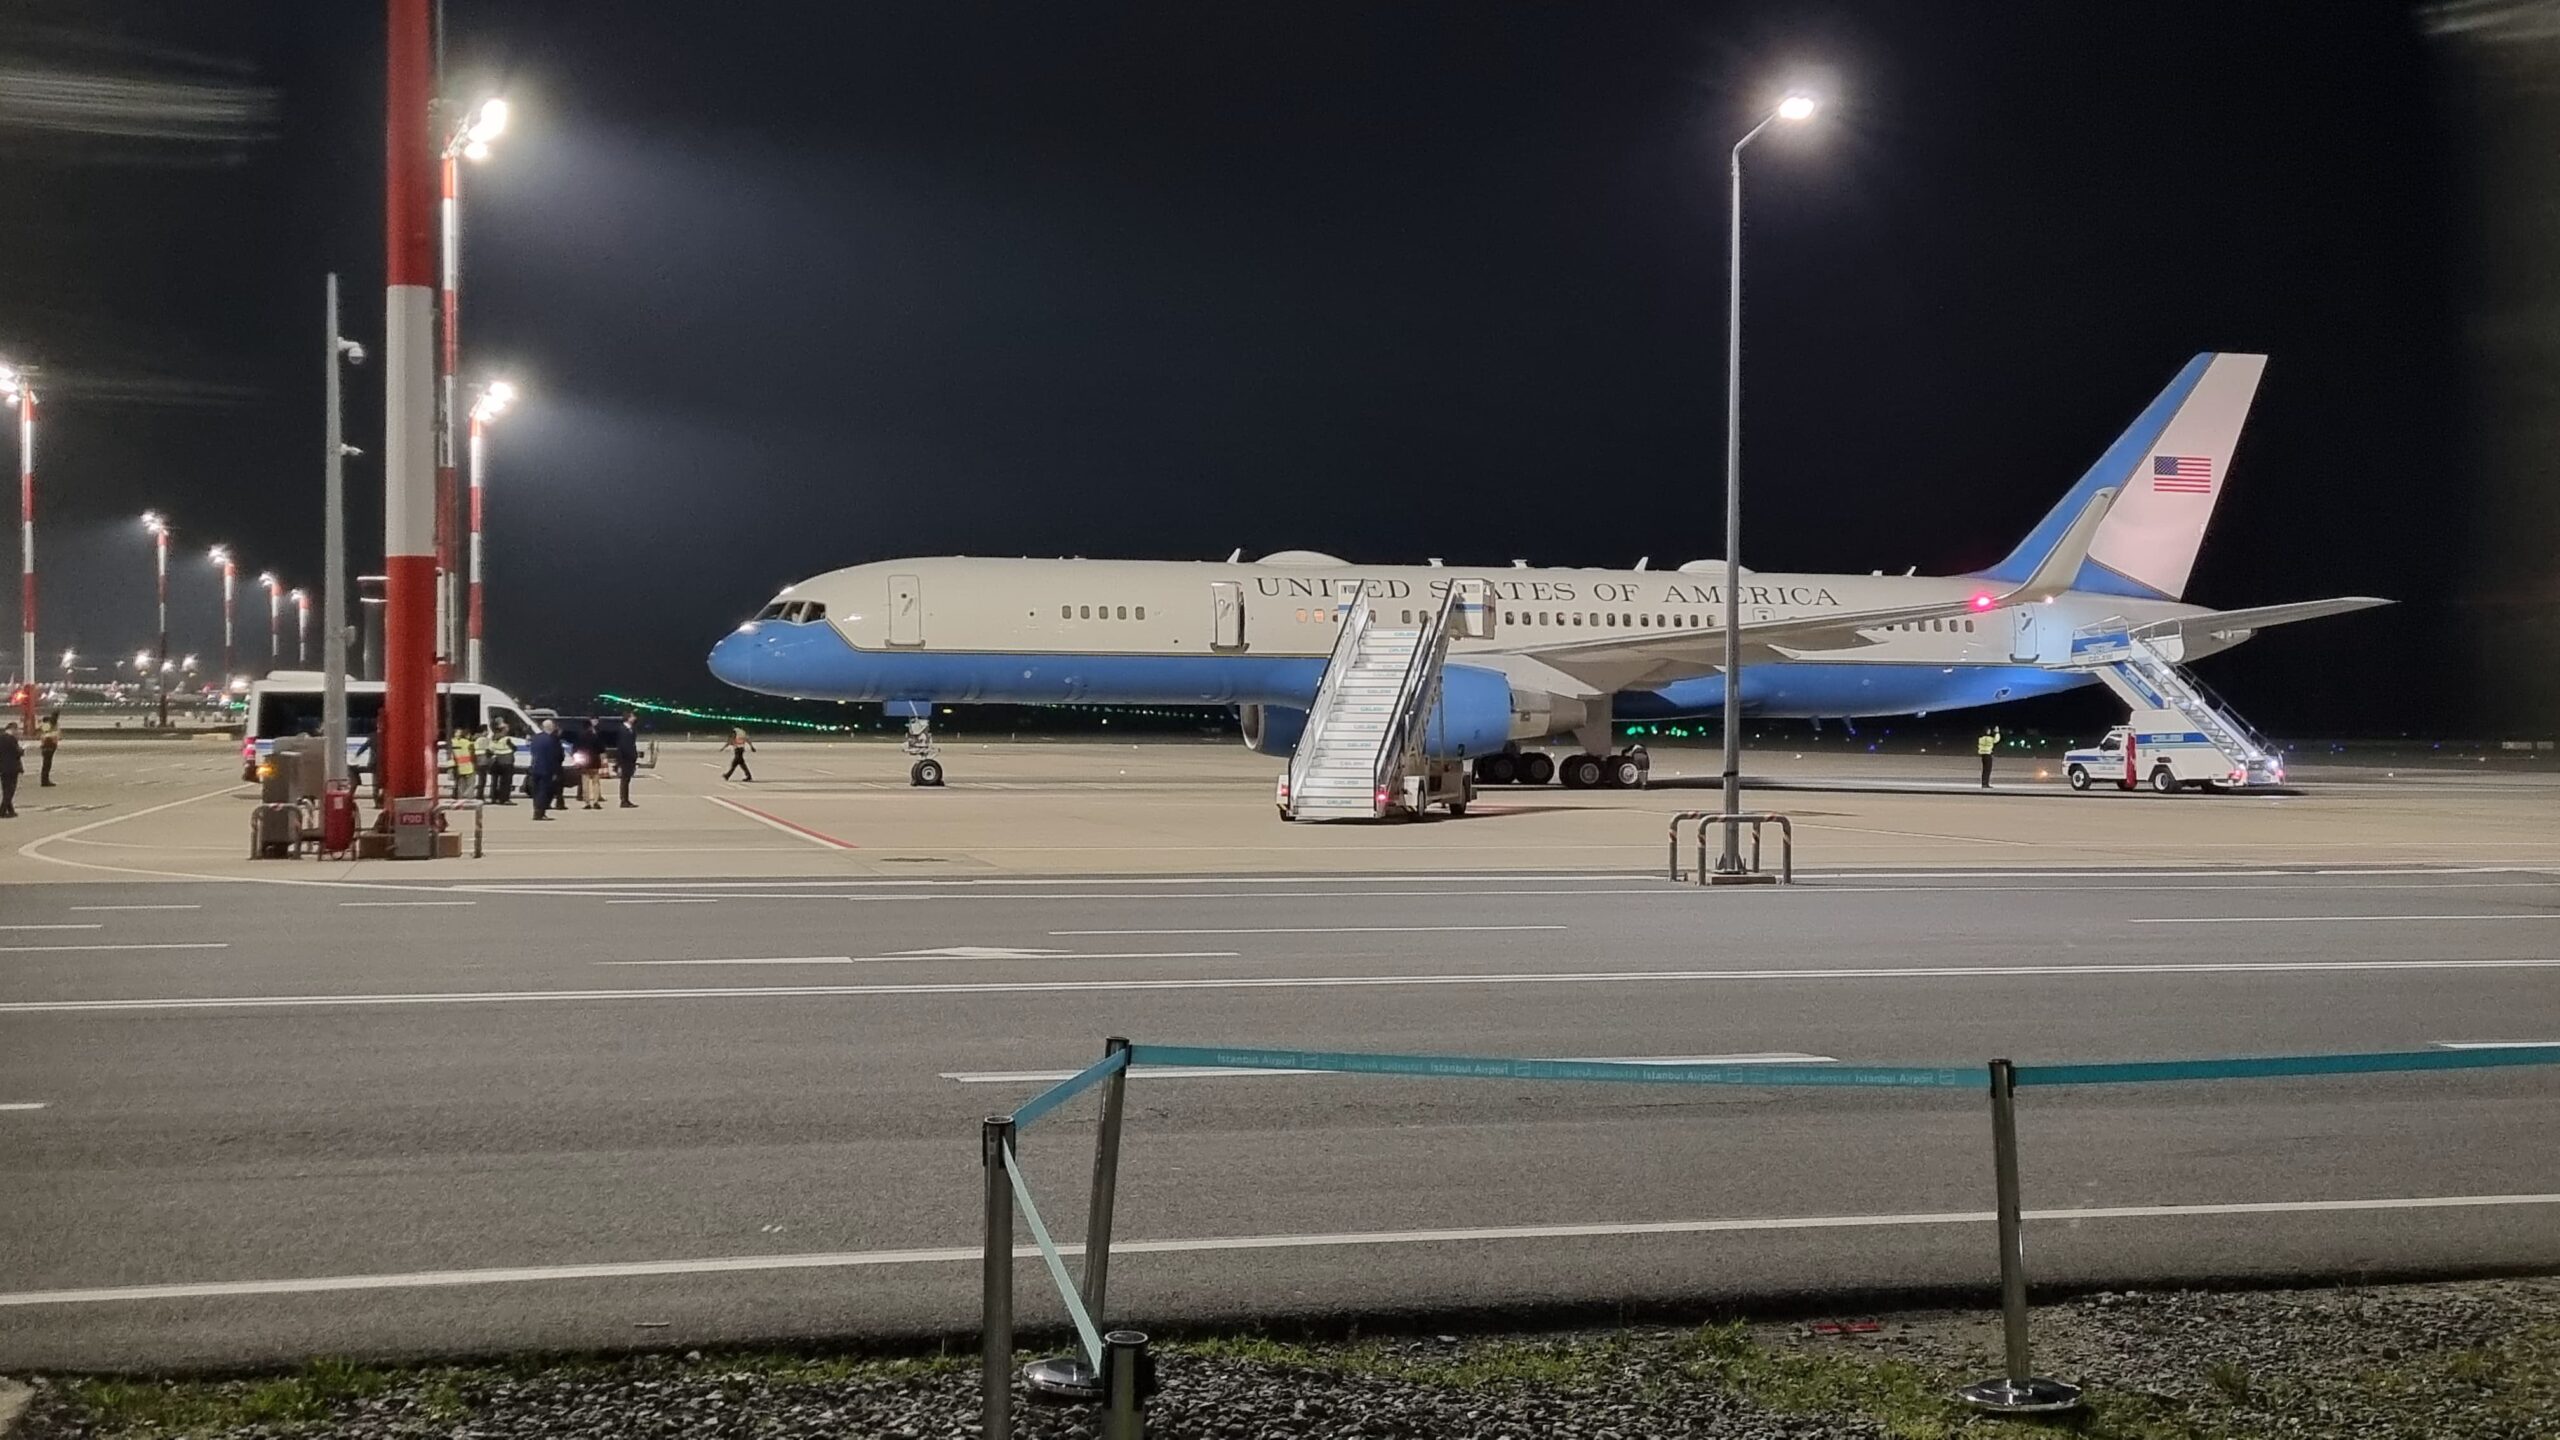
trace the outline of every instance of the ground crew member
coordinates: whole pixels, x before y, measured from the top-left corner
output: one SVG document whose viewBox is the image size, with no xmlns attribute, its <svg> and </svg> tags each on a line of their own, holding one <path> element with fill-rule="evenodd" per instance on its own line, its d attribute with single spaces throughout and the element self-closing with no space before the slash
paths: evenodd
<svg viewBox="0 0 2560 1440">
<path fill-rule="evenodd" d="M 489 803 L 496 805 L 511 805 L 514 786 L 515 749 L 510 729 L 504 720 L 494 721 L 490 729 L 485 769 Z"/>
<path fill-rule="evenodd" d="M 1986 789 L 1990 787 L 1996 748 L 2001 736 L 2000 730 L 1995 726 L 1986 730 L 1977 740 L 1977 751 L 1980 761 L 1980 786 Z"/>
<path fill-rule="evenodd" d="M 755 748 L 743 728 L 734 728 L 727 742 L 733 754 L 728 768 L 721 777 L 725 782 L 733 775 L 742 775 L 745 781 L 752 782 L 753 777 L 747 761 L 747 754 Z"/>
<path fill-rule="evenodd" d="M 23 753 L 16 723 L 12 722 L 0 727 L 0 818 L 17 818 L 14 802 L 15 793 L 24 768 Z"/>
<path fill-rule="evenodd" d="M 528 744 L 528 776 L 535 821 L 549 820 L 548 809 L 557 801 L 563 748 L 556 721 L 545 719 Z"/>
<path fill-rule="evenodd" d="M 640 748 L 637 736 L 637 711 L 626 711 L 615 740 L 615 751 L 619 776 L 620 808 L 637 808 L 630 797 L 631 782 L 640 760 Z"/>
<path fill-rule="evenodd" d="M 45 716 L 40 726 L 39 744 L 41 763 L 39 788 L 48 788 L 56 785 L 51 773 L 60 737 L 60 712 L 56 710 Z"/>
<path fill-rule="evenodd" d="M 462 799 L 470 795 L 476 782 L 477 771 L 475 738 L 472 732 L 466 729 L 455 734 L 451 742 L 451 751 L 453 770 L 453 798 Z"/>
</svg>

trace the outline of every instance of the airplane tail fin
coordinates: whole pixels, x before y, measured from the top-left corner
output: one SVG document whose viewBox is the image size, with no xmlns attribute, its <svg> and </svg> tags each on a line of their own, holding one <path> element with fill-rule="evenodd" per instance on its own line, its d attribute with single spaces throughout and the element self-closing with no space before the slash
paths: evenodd
<svg viewBox="0 0 2560 1440">
<path fill-rule="evenodd" d="M 2098 490 L 2114 488 L 2120 491 L 2082 562 L 2074 589 L 2152 598 L 2178 599 L 2188 579 L 2266 363 L 2265 355 L 2207 352 L 2192 359 L 2008 557 L 1981 577 L 2019 585 L 2036 573 Z"/>
</svg>

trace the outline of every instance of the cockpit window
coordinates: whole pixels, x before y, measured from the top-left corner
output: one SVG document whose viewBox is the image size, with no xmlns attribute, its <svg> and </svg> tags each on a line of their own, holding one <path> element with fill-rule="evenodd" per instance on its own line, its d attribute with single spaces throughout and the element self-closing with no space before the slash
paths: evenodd
<svg viewBox="0 0 2560 1440">
<path fill-rule="evenodd" d="M 801 607 L 802 613 L 798 618 L 804 622 L 815 622 L 825 620 L 826 608 L 823 602 L 810 601 L 803 602 Z"/>
<path fill-rule="evenodd" d="M 754 618 L 759 621 L 772 620 L 781 618 L 786 608 L 786 603 L 778 600 L 765 606 Z"/>
</svg>

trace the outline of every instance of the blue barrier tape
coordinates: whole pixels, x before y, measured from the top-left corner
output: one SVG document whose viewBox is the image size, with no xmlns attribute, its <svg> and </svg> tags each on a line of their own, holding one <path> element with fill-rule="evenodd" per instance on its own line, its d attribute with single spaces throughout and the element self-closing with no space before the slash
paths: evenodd
<svg viewBox="0 0 2560 1440">
<path fill-rule="evenodd" d="M 1129 1064 L 1129 1051 L 1115 1050 L 1076 1075 L 1058 1083 L 1015 1110 L 1012 1117 L 1018 1133 L 1068 1100 Z"/>
<path fill-rule="evenodd" d="M 2497 1049 L 2446 1050 L 2083 1064 L 2016 1066 L 2016 1085 L 2078 1085 L 2471 1069 L 2560 1064 L 2560 1045 Z"/>
<path fill-rule="evenodd" d="M 1004 1155 L 1005 1169 L 1014 1191 L 1018 1207 L 1028 1224 L 1040 1254 L 1061 1294 L 1088 1358 L 1098 1374 L 1102 1366 L 1102 1344 L 1097 1328 L 1088 1314 L 1036 1207 L 1013 1150 L 1009 1146 Z"/>
<path fill-rule="evenodd" d="M 1843 1066 L 1815 1064 L 1695 1065 L 1334 1052 L 1311 1052 L 1149 1045 L 1137 1045 L 1129 1052 L 1132 1064 L 1253 1069 L 1306 1070 L 1451 1078 L 1587 1081 L 1680 1085 L 1939 1087 L 1977 1087 L 1987 1084 L 1985 1069 L 1973 1068 Z"/>
</svg>

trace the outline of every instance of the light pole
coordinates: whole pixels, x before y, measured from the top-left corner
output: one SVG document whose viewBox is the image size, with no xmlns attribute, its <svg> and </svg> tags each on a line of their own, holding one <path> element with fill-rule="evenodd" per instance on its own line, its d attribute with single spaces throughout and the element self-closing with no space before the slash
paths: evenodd
<svg viewBox="0 0 2560 1440">
<path fill-rule="evenodd" d="M 257 582 L 266 588 L 268 595 L 268 625 L 270 648 L 269 674 L 280 667 L 280 614 L 284 588 L 279 577 L 270 571 L 260 573 Z"/>
<path fill-rule="evenodd" d="M 168 606 L 168 556 L 172 529 L 166 519 L 155 511 L 145 511 L 141 517 L 142 523 L 154 538 L 157 617 L 157 652 L 160 674 L 158 704 L 158 723 L 162 729 L 169 725 L 167 667 L 169 644 Z"/>
<path fill-rule="evenodd" d="M 1739 537 L 1741 525 L 1740 462 L 1742 278 L 1742 161 L 1744 149 L 1774 122 L 1799 123 L 1813 116 L 1818 104 L 1809 94 L 1791 93 L 1735 143 L 1730 155 L 1729 264 L 1725 494 L 1725 539 L 1723 695 L 1723 808 L 1729 815 L 1741 811 L 1740 756 L 1741 720 L 1741 678 Z M 1716 869 L 1720 873 L 1741 873 L 1740 822 L 1727 821 Z"/>
<path fill-rule="evenodd" d="M 36 396 L 29 372 L 0 363 L 0 396 L 14 402 L 18 410 L 21 510 L 22 596 L 22 659 L 27 681 L 24 702 L 25 733 L 34 734 L 38 706 L 35 691 L 37 593 L 34 553 L 34 487 Z"/>
<path fill-rule="evenodd" d="M 220 567 L 222 584 L 222 673 L 226 684 L 235 667 L 236 564 L 228 546 L 218 545 L 209 548 L 208 559 Z"/>
<path fill-rule="evenodd" d="M 308 646 L 310 623 L 310 609 L 308 591 L 298 588 L 289 592 L 297 611 L 297 668 L 308 668 Z"/>
<path fill-rule="evenodd" d="M 363 363 L 364 348 L 340 334 L 338 277 L 333 271 L 326 277 L 326 358 L 324 460 L 324 641 L 323 728 L 326 758 L 325 778 L 332 782 L 347 779 L 347 670 L 344 460 L 361 453 L 343 440 L 342 365 Z"/>
<path fill-rule="evenodd" d="M 456 494 L 457 433 L 461 416 L 457 399 L 459 347 L 458 317 L 461 161 L 483 162 L 509 121 L 509 102 L 492 96 L 471 109 L 447 136 L 441 150 L 440 234 L 441 238 L 441 343 L 438 360 L 437 497 L 439 653 L 448 667 L 461 647 L 454 643 L 462 609 L 452 588 L 459 577 L 452 534 Z M 468 678 L 479 679 L 475 665 Z"/>
<path fill-rule="evenodd" d="M 512 383 L 500 379 L 482 387 L 471 409 L 469 434 L 468 571 L 466 678 L 473 683 L 483 683 L 483 544 L 482 539 L 486 427 L 510 407 L 518 395 Z"/>
</svg>

